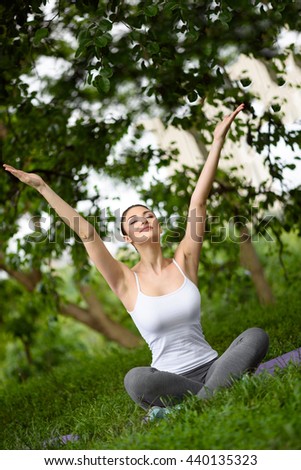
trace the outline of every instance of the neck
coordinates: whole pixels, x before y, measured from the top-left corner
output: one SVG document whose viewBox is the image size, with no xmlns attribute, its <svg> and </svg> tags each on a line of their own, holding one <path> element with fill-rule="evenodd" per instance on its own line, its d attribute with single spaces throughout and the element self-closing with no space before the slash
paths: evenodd
<svg viewBox="0 0 301 470">
<path fill-rule="evenodd" d="M 139 246 L 140 261 L 140 265 L 143 269 L 143 271 L 148 271 L 152 270 L 157 274 L 161 273 L 162 269 L 166 266 L 166 262 L 164 256 L 163 258 L 162 249 L 159 243 L 157 244 L 152 243 L 151 245 Z"/>
</svg>

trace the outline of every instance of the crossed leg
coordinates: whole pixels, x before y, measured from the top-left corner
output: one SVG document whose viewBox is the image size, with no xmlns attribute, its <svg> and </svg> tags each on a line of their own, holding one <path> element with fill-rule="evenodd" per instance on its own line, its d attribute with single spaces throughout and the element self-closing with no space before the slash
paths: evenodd
<svg viewBox="0 0 301 470">
<path fill-rule="evenodd" d="M 254 327 L 247 330 L 237 337 L 223 354 L 216 360 L 209 364 L 206 371 L 206 364 L 203 368 L 204 380 L 200 381 L 180 375 L 163 371 L 150 367 L 137 367 L 129 371 L 126 375 L 124 381 L 125 387 L 130 397 L 140 406 L 145 409 L 149 409 L 150 406 L 169 406 L 181 402 L 189 393 L 197 396 L 201 399 L 209 398 L 217 388 L 230 386 L 233 380 L 240 378 L 245 372 L 254 370 L 267 353 L 269 342 L 268 336 L 262 329 Z"/>
<path fill-rule="evenodd" d="M 206 376 L 204 385 L 196 395 L 200 398 L 207 398 L 211 396 L 215 390 L 221 387 L 229 387 L 234 380 L 240 378 L 245 372 L 254 371 L 265 356 L 268 350 L 269 342 L 269 338 L 265 331 L 259 328 L 254 327 L 246 330 L 234 340 L 228 348 L 210 367 Z"/>
</svg>

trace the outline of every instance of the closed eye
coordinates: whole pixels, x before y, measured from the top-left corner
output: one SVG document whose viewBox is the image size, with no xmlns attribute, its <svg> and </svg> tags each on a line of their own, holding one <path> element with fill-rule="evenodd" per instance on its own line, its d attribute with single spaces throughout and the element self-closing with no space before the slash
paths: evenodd
<svg viewBox="0 0 301 470">
<path fill-rule="evenodd" d="M 130 225 L 133 225 L 136 221 L 136 219 L 132 219 L 130 223 Z"/>
<path fill-rule="evenodd" d="M 129 225 L 132 225 L 136 223 L 139 219 L 135 218 L 132 218 L 129 223 Z M 148 218 L 154 218 L 154 215 L 150 213 L 144 217 Z"/>
</svg>

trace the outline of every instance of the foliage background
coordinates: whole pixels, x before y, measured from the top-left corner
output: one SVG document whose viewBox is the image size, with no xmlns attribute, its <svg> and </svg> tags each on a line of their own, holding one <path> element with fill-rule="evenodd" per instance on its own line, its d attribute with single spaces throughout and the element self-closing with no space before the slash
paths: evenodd
<svg viewBox="0 0 301 470">
<path fill-rule="evenodd" d="M 239 178 L 234 169 L 230 174 L 219 169 L 210 200 L 210 216 L 218 215 L 222 226 L 232 217 L 245 216 L 253 225 L 256 234 L 261 217 L 269 213 L 276 203 L 280 209 L 269 225 L 272 238 L 278 242 L 279 258 L 274 270 L 283 270 L 289 283 L 283 260 L 286 247 L 282 240 L 283 230 L 300 235 L 300 186 L 288 189 L 283 174 L 286 164 L 272 157 L 272 150 L 280 141 L 297 154 L 300 143 L 300 132 L 284 125 L 283 105 L 278 98 L 260 115 L 254 105 L 258 97 L 253 94 L 247 79 L 231 81 L 226 68 L 242 53 L 263 62 L 278 85 L 282 87 L 287 79 L 286 58 L 290 55 L 300 64 L 300 49 L 297 41 L 281 49 L 277 38 L 284 30 L 298 33 L 300 29 L 300 2 L 280 1 L 165 1 L 56 1 L 46 15 L 47 1 L 11 2 L 4 0 L 0 6 L 1 71 L 0 144 L 1 160 L 28 171 L 37 171 L 71 206 L 79 208 L 86 201 L 83 216 L 95 218 L 100 235 L 106 235 L 115 219 L 100 185 L 89 187 L 88 176 L 93 169 L 101 177 L 110 177 L 115 184 L 120 181 L 136 188 L 141 197 L 165 220 L 175 214 L 185 217 L 192 189 L 202 168 L 184 168 L 163 182 L 155 178 L 146 186 L 144 178 L 150 167 L 159 173 L 177 159 L 177 152 L 166 154 L 160 149 L 143 143 L 144 131 L 141 118 L 158 116 L 165 125 L 170 124 L 191 131 L 199 143 L 209 150 L 215 124 L 219 121 L 224 109 L 232 109 L 241 101 L 245 101 L 247 110 L 244 118 L 238 120 L 228 139 L 245 141 L 263 156 L 273 182 L 279 182 L 281 190 L 275 192 L 268 181 L 255 189 L 247 179 Z M 81 355 L 118 348 L 102 324 L 108 319 L 112 322 L 112 330 L 122 327 L 121 336 L 132 333 L 127 343 L 137 347 L 136 331 L 122 307 L 90 264 L 80 243 L 50 210 L 51 229 L 44 231 L 39 224 L 49 212 L 48 204 L 30 188 L 23 186 L 12 177 L 1 171 L 1 204 L 0 269 L 8 275 L 0 281 L 1 298 L 5 299 L 0 315 L 2 378 L 15 377 L 20 381 L 67 361 L 76 361 Z M 237 246 L 229 241 L 211 246 L 210 235 L 217 236 L 219 226 L 213 228 L 205 243 L 200 268 L 200 288 L 208 298 L 208 311 L 213 318 L 217 298 L 223 310 L 233 299 L 241 306 L 256 299 L 256 295 L 250 274 L 241 264 Z M 76 306 L 77 314 L 72 317 L 91 327 L 95 316 L 87 304 L 83 290 L 88 287 L 92 289 L 104 316 L 95 328 L 101 336 L 69 319 Z M 184 231 L 165 228 L 165 255 L 169 257 Z M 13 240 L 23 220 L 31 221 L 31 234 L 18 239 L 13 250 Z M 59 272 L 52 265 L 67 252 L 75 269 L 69 267 Z M 135 254 L 123 248 L 117 256 L 131 265 L 136 262 Z M 32 80 L 36 80 L 39 64 L 43 61 L 49 68 L 32 88 Z M 269 270 L 269 251 L 259 257 L 263 267 Z M 250 210 L 254 200 L 259 200 L 258 213 L 251 219 Z M 214 117 L 208 120 L 206 106 L 215 109 Z M 108 216 L 102 220 L 103 210 Z"/>
</svg>

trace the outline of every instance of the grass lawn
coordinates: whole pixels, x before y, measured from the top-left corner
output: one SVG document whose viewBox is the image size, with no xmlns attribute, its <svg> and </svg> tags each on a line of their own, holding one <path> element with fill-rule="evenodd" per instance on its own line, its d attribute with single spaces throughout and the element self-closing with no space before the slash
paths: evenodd
<svg viewBox="0 0 301 470">
<path fill-rule="evenodd" d="M 150 364 L 150 354 L 146 346 L 131 352 L 117 348 L 106 356 L 102 353 L 54 368 L 52 372 L 31 378 L 21 384 L 9 380 L 0 387 L 0 449 L 41 449 L 45 448 L 84 449 L 284 449 L 301 449 L 301 366 L 291 365 L 272 376 L 268 374 L 253 376 L 246 375 L 231 388 L 219 391 L 213 398 L 205 402 L 199 401 L 194 397 L 187 398 L 182 408 L 163 420 L 147 424 L 141 422 L 144 412 L 133 403 L 124 390 L 123 377 L 131 367 Z M 280 281 L 281 275 L 276 273 L 277 259 L 271 256 L 267 272 L 272 282 L 277 301 L 275 305 L 267 307 L 259 306 L 255 299 L 246 302 L 224 301 L 211 312 L 205 301 L 203 327 L 208 340 L 220 354 L 240 332 L 249 327 L 256 326 L 264 328 L 270 336 L 270 348 L 266 360 L 301 346 L 301 321 L 300 276 L 299 272 L 300 260 L 300 250 L 287 259 L 291 261 L 289 281 Z M 72 434 L 80 436 L 80 440 L 61 446 L 54 439 L 58 436 Z"/>
</svg>

